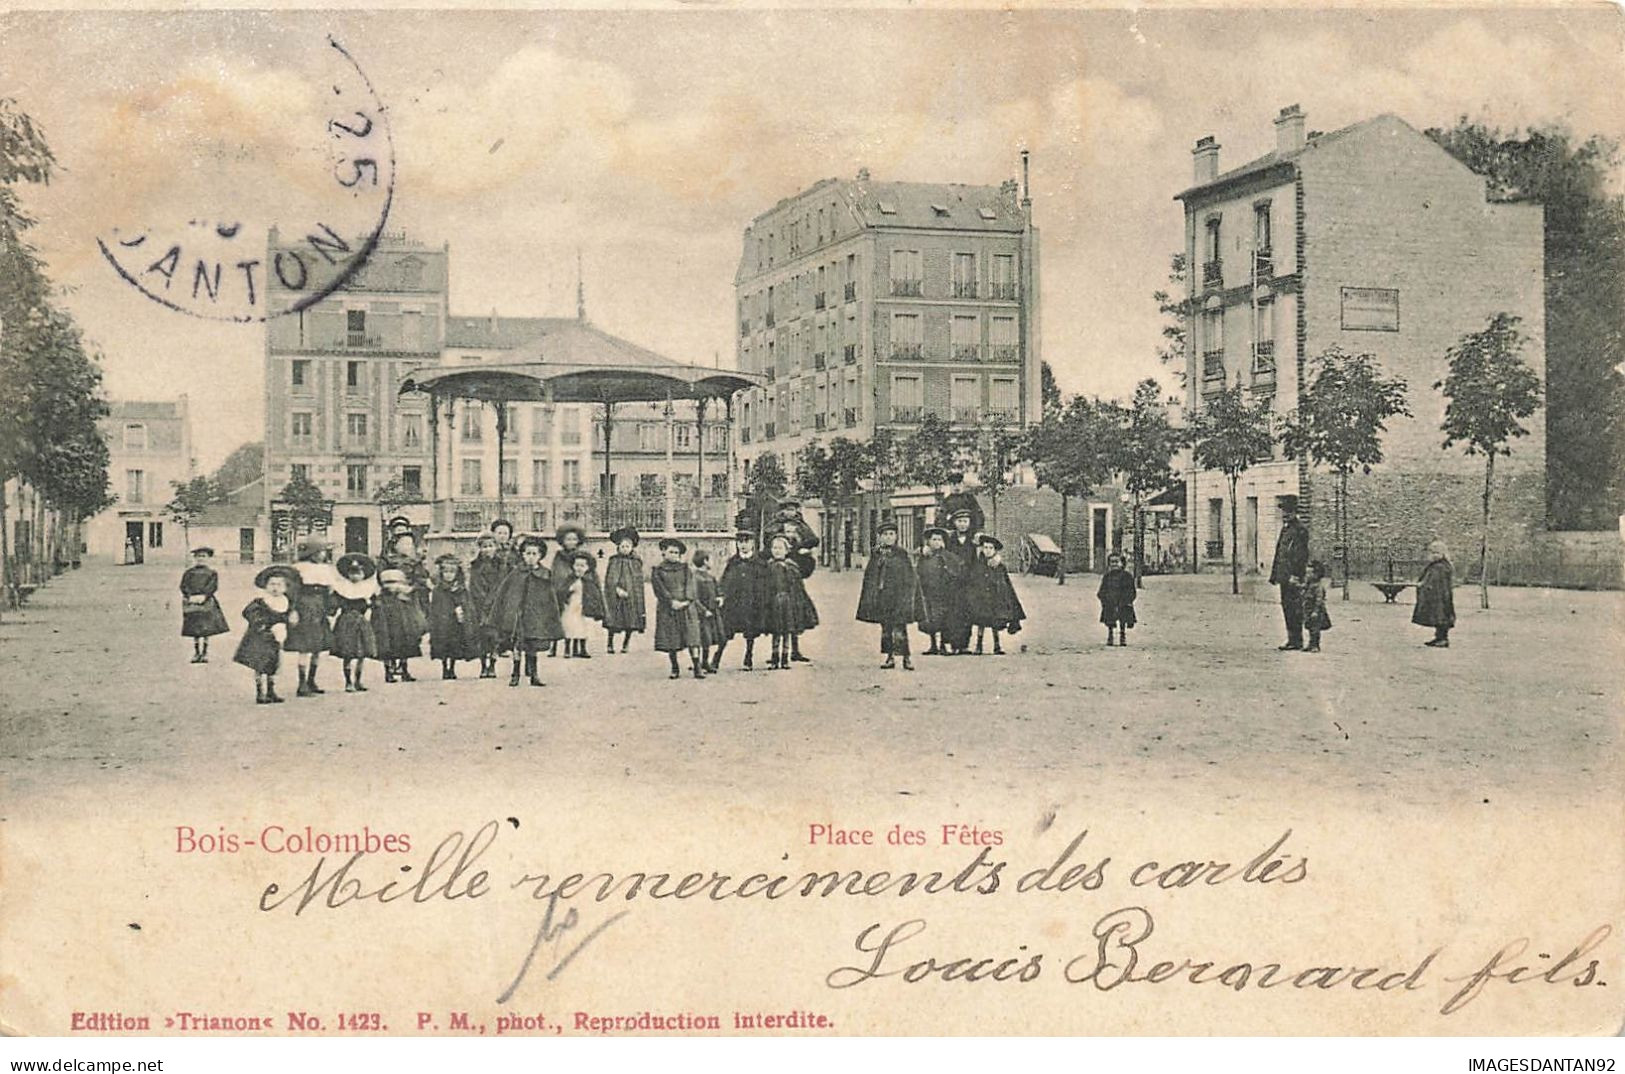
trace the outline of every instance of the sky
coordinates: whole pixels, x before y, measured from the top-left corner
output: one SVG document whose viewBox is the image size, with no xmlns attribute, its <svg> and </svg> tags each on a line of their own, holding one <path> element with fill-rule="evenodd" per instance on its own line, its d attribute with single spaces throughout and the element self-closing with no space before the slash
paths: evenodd
<svg viewBox="0 0 1625 1074">
<path fill-rule="evenodd" d="M 233 216 L 249 223 L 299 218 L 314 195 L 299 165 L 320 150 L 335 38 L 352 54 L 389 112 L 398 166 L 389 228 L 450 249 L 454 314 L 572 315 L 580 248 L 589 318 L 603 328 L 682 361 L 733 362 L 733 280 L 743 229 L 755 215 L 819 180 L 869 170 L 875 179 L 995 184 L 1018 175 L 1020 150 L 1030 149 L 1035 220 L 1041 231 L 1042 350 L 1065 390 L 1124 397 L 1147 375 L 1173 382 L 1155 359 L 1161 320 L 1150 293 L 1165 285 L 1169 255 L 1181 245 L 1182 214 L 1173 196 L 1191 182 L 1193 141 L 1215 134 L 1225 169 L 1270 150 L 1279 108 L 1300 103 L 1312 129 L 1330 130 L 1388 111 L 1423 129 L 1466 116 L 1506 128 L 1552 123 L 1625 141 L 1624 16 L 1611 4 L 1532 9 L 711 11 L 0 13 L 0 91 L 41 124 L 59 165 L 50 186 L 22 191 L 39 247 L 68 307 L 102 351 L 111 398 L 189 398 L 197 463 L 207 471 L 240 443 L 261 438 L 264 326 L 204 322 L 160 307 L 121 281 L 96 248 L 96 236 Z"/>
</svg>

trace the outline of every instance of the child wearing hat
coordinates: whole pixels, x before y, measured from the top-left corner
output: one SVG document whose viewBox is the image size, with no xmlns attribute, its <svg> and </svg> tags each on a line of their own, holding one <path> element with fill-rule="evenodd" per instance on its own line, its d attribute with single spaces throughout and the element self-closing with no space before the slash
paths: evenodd
<svg viewBox="0 0 1625 1074">
<path fill-rule="evenodd" d="M 1114 639 L 1114 629 L 1122 647 L 1127 645 L 1126 630 L 1135 626 L 1137 621 L 1134 605 L 1137 594 L 1137 586 L 1132 573 L 1127 570 L 1125 557 L 1119 552 L 1112 552 L 1107 559 L 1108 569 L 1103 575 L 1096 594 L 1101 608 L 1099 621 L 1107 627 L 1107 646 L 1118 644 Z"/>
<path fill-rule="evenodd" d="M 338 577 L 331 561 L 332 543 L 324 536 L 312 534 L 302 539 L 298 546 L 298 562 L 294 565 L 301 581 L 295 596 L 298 619 L 289 625 L 284 649 L 298 654 L 299 682 L 295 696 L 314 696 L 325 692 L 315 683 L 320 655 L 330 651 L 333 642 L 330 619 L 337 607 L 331 590 Z"/>
<path fill-rule="evenodd" d="M 610 540 L 617 550 L 607 561 L 603 587 L 606 603 L 603 625 L 607 633 L 609 654 L 615 653 L 615 634 L 624 633 L 620 652 L 626 653 L 632 633 L 642 633 L 647 625 L 643 560 L 634 552 L 641 540 L 638 531 L 632 527 L 622 527 L 610 533 Z"/>
<path fill-rule="evenodd" d="M 421 655 L 421 639 L 427 628 L 427 619 L 420 604 L 419 591 L 405 570 L 391 565 L 378 570 L 378 582 L 382 591 L 375 599 L 373 617 L 379 657 L 384 662 L 385 683 L 416 681 L 410 672 L 409 660 Z"/>
<path fill-rule="evenodd" d="M 961 651 L 953 648 L 952 644 L 965 624 L 962 585 L 966 567 L 959 557 L 946 551 L 947 531 L 940 527 L 930 527 L 925 532 L 926 547 L 916 567 L 925 606 L 919 627 L 931 640 L 925 655 L 953 655 Z"/>
<path fill-rule="evenodd" d="M 697 581 L 694 572 L 684 560 L 687 550 L 684 542 L 674 537 L 665 537 L 658 543 L 663 559 L 651 570 L 651 586 L 656 604 L 654 649 L 668 654 L 671 679 L 681 678 L 678 654 L 687 649 L 694 679 L 706 677 L 701 660 L 701 639 Z"/>
<path fill-rule="evenodd" d="M 456 661 L 480 657 L 476 623 L 471 612 L 471 601 L 461 562 L 454 554 L 446 553 L 436 559 L 438 574 L 430 599 L 428 622 L 431 658 L 441 661 L 442 680 L 456 680 Z"/>
<path fill-rule="evenodd" d="M 1300 591 L 1302 622 L 1308 634 L 1308 644 L 1303 651 L 1316 654 L 1321 651 L 1320 644 L 1322 632 L 1332 627 L 1327 606 L 1327 596 L 1330 585 L 1330 573 L 1324 561 L 1314 560 L 1307 565 L 1304 582 Z"/>
<path fill-rule="evenodd" d="M 546 540 L 538 536 L 523 538 L 520 544 L 521 565 L 508 574 L 500 585 L 494 600 L 492 613 L 500 644 L 514 654 L 509 687 L 519 686 L 521 654 L 530 686 L 545 686 L 539 675 L 537 651 L 555 643 L 563 634 L 551 570 L 544 563 Z"/>
<path fill-rule="evenodd" d="M 801 633 L 816 627 L 818 622 L 816 609 L 806 591 L 800 567 L 790 556 L 792 540 L 786 533 L 776 533 L 770 540 L 770 557 L 768 564 L 769 621 L 774 643 L 769 665 L 770 670 L 788 670 L 792 661 L 810 662 L 799 654 L 798 640 Z"/>
<path fill-rule="evenodd" d="M 550 567 L 555 592 L 562 593 L 568 586 L 574 570 L 574 560 L 585 539 L 585 531 L 577 522 L 565 521 L 556 528 L 555 539 L 559 545 Z M 557 656 L 558 642 L 554 641 L 549 647 L 548 656 Z"/>
<path fill-rule="evenodd" d="M 604 596 L 596 575 L 596 563 L 594 557 L 586 551 L 577 551 L 569 563 L 571 573 L 563 589 L 556 592 L 559 608 L 566 658 L 591 658 L 586 647 L 591 622 L 603 620 L 605 611 Z"/>
<path fill-rule="evenodd" d="M 897 656 L 902 655 L 904 670 L 913 671 L 908 638 L 908 626 L 924 617 L 919 580 L 909 554 L 897 545 L 899 526 L 893 521 L 885 521 L 876 530 L 878 543 L 866 566 L 856 614 L 857 621 L 878 624 L 881 629 L 881 651 L 886 656 L 882 668 L 895 669 Z"/>
<path fill-rule="evenodd" d="M 1426 647 L 1449 648 L 1449 634 L 1456 622 L 1453 599 L 1453 569 L 1443 540 L 1434 540 L 1428 546 L 1428 561 L 1419 579 L 1412 619 L 1413 624 L 1434 628 L 1434 637 L 1423 643 Z"/>
<path fill-rule="evenodd" d="M 518 567 L 521 561 L 521 553 L 514 543 L 514 529 L 512 523 L 504 518 L 497 518 L 490 524 L 489 533 L 496 545 L 494 557 L 505 573 Z"/>
<path fill-rule="evenodd" d="M 200 547 L 192 550 L 193 562 L 183 573 L 180 583 L 180 591 L 183 597 L 181 634 L 194 640 L 194 653 L 191 663 L 207 663 L 208 637 L 230 631 L 216 595 L 219 583 L 218 574 L 209 562 L 213 555 L 213 548 Z"/>
<path fill-rule="evenodd" d="M 371 620 L 375 601 L 380 592 L 376 577 L 376 566 L 368 556 L 356 553 L 349 553 L 339 557 L 335 568 L 339 577 L 332 589 L 339 609 L 333 625 L 333 655 L 341 659 L 346 692 L 364 692 L 368 689 L 363 684 L 363 667 L 366 659 L 377 659 L 379 654 L 377 634 Z"/>
<path fill-rule="evenodd" d="M 695 549 L 691 561 L 694 571 L 697 595 L 696 603 L 699 613 L 700 642 L 702 667 L 709 673 L 715 674 L 725 634 L 720 615 L 720 595 L 718 581 L 710 569 L 710 553 L 702 549 Z"/>
<path fill-rule="evenodd" d="M 981 559 L 976 533 L 971 529 L 972 515 L 970 511 L 963 509 L 952 512 L 949 517 L 949 528 L 945 542 L 946 553 L 958 560 L 961 573 L 961 583 L 967 583 Z M 961 613 L 943 628 L 943 642 L 955 655 L 969 654 L 972 628 L 966 596 L 961 597 Z"/>
<path fill-rule="evenodd" d="M 753 669 L 754 642 L 759 634 L 771 634 L 769 580 L 766 559 L 757 551 L 757 538 L 755 532 L 740 530 L 735 537 L 735 553 L 725 565 L 719 584 L 719 602 L 723 631 L 723 636 L 711 661 L 710 670 L 718 671 L 722 654 L 729 640 L 735 636 L 743 636 L 745 640 L 743 668 L 748 671 Z"/>
<path fill-rule="evenodd" d="M 280 657 L 290 625 L 297 625 L 299 617 L 291 592 L 296 591 L 299 583 L 299 574 L 292 566 L 278 564 L 268 567 L 258 573 L 254 583 L 261 593 L 244 607 L 242 614 L 248 625 L 234 655 L 234 661 L 253 670 L 255 674 L 256 703 L 280 703 L 284 700 L 275 693 L 274 679 L 280 664 Z"/>
<path fill-rule="evenodd" d="M 981 554 L 966 577 L 966 599 L 969 622 L 976 627 L 975 655 L 983 655 L 986 630 L 992 629 L 993 655 L 1004 655 L 1000 639 L 1000 631 L 1007 631 L 1012 634 L 1020 631 L 1025 614 L 1002 560 L 1002 542 L 992 534 L 978 535 L 977 544 Z"/>
<path fill-rule="evenodd" d="M 479 653 L 481 679 L 496 678 L 496 664 L 500 649 L 500 641 L 491 617 L 492 604 L 497 590 L 510 568 L 500 557 L 497 538 L 490 532 L 478 537 L 476 554 L 469 566 L 467 574 L 468 600 L 466 605 L 468 618 Z"/>
</svg>

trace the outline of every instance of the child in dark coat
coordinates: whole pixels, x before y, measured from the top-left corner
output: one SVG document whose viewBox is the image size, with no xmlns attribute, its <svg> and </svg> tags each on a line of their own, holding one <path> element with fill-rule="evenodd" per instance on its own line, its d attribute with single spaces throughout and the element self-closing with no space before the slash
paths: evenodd
<svg viewBox="0 0 1625 1074">
<path fill-rule="evenodd" d="M 297 624 L 299 616 L 291 593 L 298 588 L 299 573 L 289 565 L 275 565 L 264 569 L 256 576 L 255 583 L 261 594 L 244 607 L 242 615 L 248 624 L 234 656 L 235 662 L 252 669 L 255 673 L 256 703 L 280 703 L 284 700 L 275 693 L 274 681 L 289 626 Z"/>
<path fill-rule="evenodd" d="M 193 638 L 194 644 L 193 663 L 207 663 L 208 637 L 228 632 L 229 628 L 216 595 L 219 583 L 218 574 L 208 561 L 213 557 L 213 548 L 200 547 L 192 551 L 193 563 L 183 574 L 180 583 L 180 591 L 183 597 L 181 635 Z"/>
<path fill-rule="evenodd" d="M 932 527 L 925 531 L 926 548 L 916 565 L 924 603 L 924 614 L 918 626 L 930 638 L 930 644 L 924 655 L 957 655 L 963 651 L 954 648 L 954 641 L 961 632 L 965 617 L 962 586 L 965 569 L 964 560 L 946 550 L 947 531 L 940 527 Z"/>
<path fill-rule="evenodd" d="M 886 656 L 882 668 L 895 669 L 897 654 L 902 656 L 904 670 L 913 671 L 908 639 L 908 627 L 925 616 L 919 580 L 909 554 L 897 545 L 899 526 L 893 521 L 881 523 L 876 532 L 878 543 L 866 566 L 856 615 L 857 621 L 878 624 L 881 629 L 881 651 Z"/>
<path fill-rule="evenodd" d="M 605 610 L 604 596 L 596 575 L 596 561 L 590 553 L 578 550 L 570 563 L 571 574 L 563 589 L 556 591 L 566 657 L 591 658 L 586 648 L 590 623 L 603 620 Z"/>
<path fill-rule="evenodd" d="M 644 563 L 634 552 L 641 540 L 638 531 L 631 527 L 621 527 L 609 535 L 617 550 L 607 561 L 603 585 L 606 603 L 603 624 L 607 633 L 609 653 L 614 654 L 615 634 L 624 632 L 620 652 L 626 653 L 632 633 L 641 633 L 647 628 Z"/>
<path fill-rule="evenodd" d="M 376 567 L 370 558 L 362 554 L 350 553 L 340 557 L 336 566 L 339 578 L 332 588 L 339 612 L 333 624 L 333 639 L 332 653 L 342 661 L 346 692 L 365 692 L 367 688 L 363 684 L 363 667 L 366 660 L 378 658 L 379 654 L 376 631 L 370 619 L 375 600 L 380 591 L 375 577 Z"/>
<path fill-rule="evenodd" d="M 374 601 L 372 619 L 380 658 L 384 664 L 386 683 L 416 681 L 410 673 L 409 660 L 421 655 L 422 638 L 427 629 L 427 619 L 422 609 L 417 590 L 404 570 L 396 567 L 387 567 L 379 570 L 378 579 L 381 591 Z"/>
<path fill-rule="evenodd" d="M 491 617 L 492 604 L 498 587 L 510 568 L 498 554 L 498 542 L 492 534 L 486 533 L 478 538 L 476 555 L 468 568 L 468 615 L 479 650 L 480 666 L 480 678 L 495 678 L 497 657 L 501 651 L 499 636 Z"/>
<path fill-rule="evenodd" d="M 1453 598 L 1453 570 L 1444 542 L 1436 540 L 1428 546 L 1429 560 L 1419 580 L 1412 620 L 1414 624 L 1433 628 L 1435 633 L 1432 639 L 1424 643 L 1427 647 L 1449 648 L 1449 633 L 1456 623 Z"/>
<path fill-rule="evenodd" d="M 443 681 L 457 679 L 456 661 L 477 658 L 480 652 L 469 593 L 460 561 L 450 553 L 437 557 L 436 563 L 439 574 L 430 598 L 429 625 L 431 658 L 441 660 Z"/>
<path fill-rule="evenodd" d="M 1025 614 L 1002 560 L 1002 542 L 988 533 L 978 536 L 979 557 L 970 569 L 965 586 L 969 622 L 976 627 L 975 655 L 982 655 L 985 632 L 991 628 L 993 637 L 993 655 L 1004 655 L 1000 640 L 1001 630 L 1013 634 L 1020 631 Z"/>
<path fill-rule="evenodd" d="M 691 562 L 694 571 L 697 596 L 696 603 L 699 613 L 700 641 L 702 656 L 702 668 L 711 673 L 715 674 L 726 635 L 720 613 L 720 598 L 718 581 L 709 569 L 710 559 L 709 553 L 702 549 L 697 549 L 693 554 Z"/>
<path fill-rule="evenodd" d="M 494 601 L 493 616 L 502 644 L 513 652 L 513 662 L 509 686 L 519 686 L 521 652 L 529 682 L 533 686 L 545 686 L 538 673 L 537 652 L 557 642 L 563 634 L 551 571 L 543 564 L 547 542 L 541 537 L 527 537 L 520 543 L 521 564 L 506 577 L 499 588 Z"/>
<path fill-rule="evenodd" d="M 801 567 L 790 557 L 791 537 L 781 533 L 771 537 L 768 571 L 769 621 L 774 640 L 769 669 L 788 670 L 793 661 L 810 662 L 798 652 L 796 642 L 800 634 L 817 626 L 818 620 L 815 607 L 806 592 Z"/>
<path fill-rule="evenodd" d="M 743 670 L 753 670 L 754 643 L 758 635 L 772 633 L 769 621 L 769 584 L 767 562 L 758 551 L 756 533 L 741 530 L 735 537 L 735 553 L 725 565 L 719 584 L 719 598 L 724 636 L 712 658 L 711 671 L 716 672 L 728 641 L 737 635 L 745 638 Z"/>
<path fill-rule="evenodd" d="M 656 602 L 655 650 L 668 653 L 671 679 L 682 677 L 677 654 L 686 649 L 689 653 L 693 677 L 697 679 L 705 678 L 705 666 L 702 662 L 698 583 L 694 572 L 683 560 L 687 550 L 684 542 L 675 538 L 663 538 L 659 546 L 663 558 L 651 572 L 651 586 Z"/>
<path fill-rule="evenodd" d="M 1107 646 L 1114 646 L 1114 628 L 1122 646 L 1128 645 L 1126 631 L 1138 624 L 1134 604 L 1138 592 L 1134 577 L 1126 568 L 1124 555 L 1114 552 L 1108 558 L 1108 569 L 1103 575 L 1097 594 L 1101 609 L 1099 621 L 1107 627 Z"/>
<path fill-rule="evenodd" d="M 339 577 L 332 563 L 332 543 L 324 536 L 312 533 L 299 541 L 298 562 L 294 565 L 301 582 L 294 596 L 298 620 L 290 623 L 284 647 L 288 651 L 298 653 L 299 679 L 296 696 L 305 697 L 324 693 L 316 681 L 320 655 L 329 652 L 332 644 L 331 617 L 337 608 L 331 590 Z"/>
<path fill-rule="evenodd" d="M 585 540 L 585 531 L 581 525 L 572 521 L 566 521 L 557 528 L 555 538 L 559 545 L 550 567 L 556 598 L 562 614 L 564 606 L 561 594 L 567 590 L 573 573 L 575 559 Z M 553 658 L 559 652 L 557 640 L 548 646 L 548 655 Z M 558 640 L 564 640 L 562 632 Z"/>
</svg>

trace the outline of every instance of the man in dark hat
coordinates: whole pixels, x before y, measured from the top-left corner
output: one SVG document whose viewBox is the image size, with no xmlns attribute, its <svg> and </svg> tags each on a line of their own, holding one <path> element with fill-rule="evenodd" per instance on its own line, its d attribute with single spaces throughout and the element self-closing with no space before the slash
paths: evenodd
<svg viewBox="0 0 1625 1074">
<path fill-rule="evenodd" d="M 1301 590 L 1309 562 L 1309 531 L 1297 517 L 1296 506 L 1291 505 L 1282 508 L 1283 526 L 1275 548 L 1269 583 L 1278 586 L 1287 639 L 1279 648 L 1283 651 L 1303 650 L 1302 598 Z"/>
<path fill-rule="evenodd" d="M 919 581 L 909 553 L 897 545 L 899 526 L 889 519 L 877 528 L 877 546 L 870 557 L 866 567 L 856 615 L 858 621 L 878 624 L 881 628 L 881 650 L 885 657 L 883 669 L 895 668 L 897 655 L 902 655 L 904 670 L 913 671 L 908 638 L 908 626 L 925 617 Z"/>
<path fill-rule="evenodd" d="M 960 473 L 950 473 L 948 479 L 951 491 L 944 498 L 937 512 L 937 525 L 950 525 L 954 514 L 963 510 L 969 513 L 970 521 L 969 531 L 973 534 L 983 532 L 985 525 L 984 512 L 975 496 L 964 487 L 964 475 Z"/>
</svg>

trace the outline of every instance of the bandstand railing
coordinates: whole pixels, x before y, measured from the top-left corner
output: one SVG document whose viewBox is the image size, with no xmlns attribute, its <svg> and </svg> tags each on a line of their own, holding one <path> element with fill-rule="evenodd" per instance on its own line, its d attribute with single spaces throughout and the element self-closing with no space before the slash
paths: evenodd
<svg viewBox="0 0 1625 1074">
<path fill-rule="evenodd" d="M 665 533 L 667 525 L 667 501 L 665 495 L 611 494 L 586 494 L 539 497 L 460 497 L 433 503 L 434 530 L 454 534 L 470 534 L 485 531 L 498 517 L 510 520 L 518 534 L 537 533 L 548 537 L 565 522 L 576 522 L 591 533 L 602 534 L 623 526 L 632 526 L 644 533 Z M 697 495 L 678 489 L 671 502 L 671 529 L 680 533 L 719 533 L 731 530 L 733 513 L 731 502 L 725 497 Z"/>
</svg>

